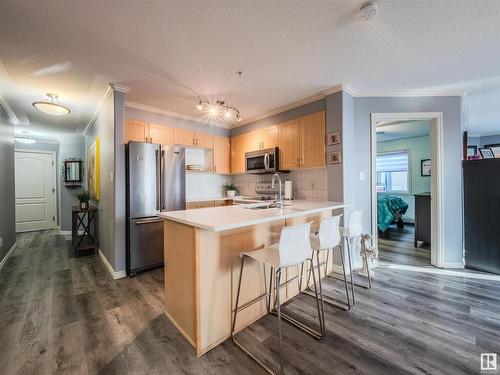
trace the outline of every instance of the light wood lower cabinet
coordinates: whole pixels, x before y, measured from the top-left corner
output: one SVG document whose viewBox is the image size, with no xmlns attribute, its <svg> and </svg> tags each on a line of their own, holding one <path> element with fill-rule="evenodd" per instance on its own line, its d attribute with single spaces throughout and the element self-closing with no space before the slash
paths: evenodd
<svg viewBox="0 0 500 375">
<path fill-rule="evenodd" d="M 197 209 L 202 208 L 217 207 L 221 206 L 232 205 L 232 200 L 228 199 L 226 200 L 211 200 L 207 201 L 187 202 L 186 205 L 186 209 Z"/>
</svg>

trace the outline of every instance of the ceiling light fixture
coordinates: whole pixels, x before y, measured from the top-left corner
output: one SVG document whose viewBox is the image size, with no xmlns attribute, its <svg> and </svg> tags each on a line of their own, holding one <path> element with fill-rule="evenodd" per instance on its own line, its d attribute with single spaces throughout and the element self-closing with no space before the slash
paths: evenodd
<svg viewBox="0 0 500 375">
<path fill-rule="evenodd" d="M 58 103 L 58 95 L 51 93 L 47 93 L 47 101 L 37 101 L 32 103 L 33 106 L 39 110 L 47 114 L 55 116 L 60 116 L 69 114 L 71 112 L 69 108 Z"/>
<path fill-rule="evenodd" d="M 240 122 L 242 119 L 239 110 L 232 106 L 226 105 L 223 100 L 219 100 L 212 102 L 207 99 L 203 99 L 198 96 L 198 102 L 196 106 L 196 109 L 209 115 L 211 119 L 218 119 L 223 118 L 227 122 Z"/>
</svg>

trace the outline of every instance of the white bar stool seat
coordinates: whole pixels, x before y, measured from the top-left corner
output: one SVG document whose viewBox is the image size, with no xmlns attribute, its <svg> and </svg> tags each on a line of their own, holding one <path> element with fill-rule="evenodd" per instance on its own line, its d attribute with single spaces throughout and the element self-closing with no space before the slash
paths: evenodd
<svg viewBox="0 0 500 375">
<path fill-rule="evenodd" d="M 270 374 L 277 374 L 248 349 L 238 342 L 236 335 L 236 322 L 238 313 L 244 309 L 258 302 L 266 297 L 268 312 L 278 315 L 278 332 L 279 336 L 278 349 L 280 360 L 280 369 L 279 374 L 284 374 L 284 365 L 281 345 L 282 339 L 281 322 L 282 318 L 317 339 L 321 339 L 325 335 L 323 305 L 318 294 L 315 274 L 313 268 L 312 252 L 309 239 L 310 223 L 284 227 L 281 232 L 279 244 L 272 245 L 260 250 L 245 252 L 240 253 L 241 265 L 232 328 L 232 338 L 234 343 L 261 366 Z M 281 285 L 282 269 L 301 265 L 305 262 L 309 262 L 316 293 L 316 301 L 319 323 L 319 332 L 312 328 L 287 315 L 281 311 L 280 294 L 280 289 L 300 277 L 296 276 Z M 263 294 L 240 306 L 239 302 L 245 259 L 249 258 L 271 267 L 269 289 Z M 271 296 L 274 291 L 275 305 L 271 310 Z"/>
</svg>

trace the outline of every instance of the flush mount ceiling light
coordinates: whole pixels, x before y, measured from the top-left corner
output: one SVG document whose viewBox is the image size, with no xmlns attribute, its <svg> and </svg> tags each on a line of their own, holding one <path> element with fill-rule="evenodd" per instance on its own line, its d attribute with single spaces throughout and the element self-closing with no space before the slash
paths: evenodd
<svg viewBox="0 0 500 375">
<path fill-rule="evenodd" d="M 33 106 L 39 110 L 47 114 L 55 116 L 60 116 L 69 114 L 71 112 L 69 108 L 58 103 L 58 95 L 51 93 L 47 93 L 47 101 L 37 101 L 32 103 Z"/>
<path fill-rule="evenodd" d="M 223 100 L 217 100 L 216 102 L 212 102 L 207 99 L 205 99 L 198 97 L 198 102 L 196 108 L 200 111 L 205 113 L 209 115 L 212 120 L 223 120 L 227 122 L 240 122 L 242 119 L 239 110 L 232 106 L 228 105 L 227 106 Z"/>
</svg>

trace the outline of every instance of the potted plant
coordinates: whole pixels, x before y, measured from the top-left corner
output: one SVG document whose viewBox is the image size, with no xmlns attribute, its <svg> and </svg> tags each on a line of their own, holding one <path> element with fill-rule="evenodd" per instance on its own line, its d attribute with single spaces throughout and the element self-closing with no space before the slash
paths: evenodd
<svg viewBox="0 0 500 375">
<path fill-rule="evenodd" d="M 83 210 L 87 210 L 89 207 L 89 202 L 91 198 L 91 195 L 89 191 L 84 189 L 83 189 L 81 190 L 80 190 L 76 193 L 73 195 L 79 200 L 80 204 L 80 209 Z"/>
<path fill-rule="evenodd" d="M 232 183 L 224 183 L 222 187 L 226 194 L 228 198 L 234 198 L 237 192 L 238 194 L 239 192 L 239 191 L 237 187 Z"/>
</svg>

